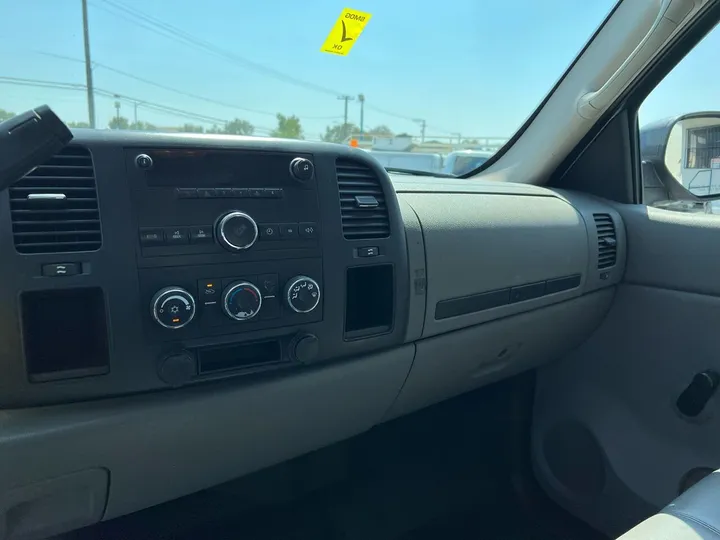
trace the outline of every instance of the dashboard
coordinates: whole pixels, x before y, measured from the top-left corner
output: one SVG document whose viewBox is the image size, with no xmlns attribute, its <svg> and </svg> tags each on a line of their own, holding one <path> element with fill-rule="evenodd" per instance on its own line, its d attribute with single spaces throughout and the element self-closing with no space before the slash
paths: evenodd
<svg viewBox="0 0 720 540">
<path fill-rule="evenodd" d="M 620 215 L 607 203 L 589 196 L 530 186 L 388 174 L 368 153 L 339 145 L 253 138 L 76 130 L 73 142 L 50 161 L 34 170 L 0 197 L 0 401 L 0 462 L 14 464 L 0 475 L 0 511 L 24 524 L 44 522 L 53 534 L 157 504 L 262 468 L 364 431 L 380 423 L 557 358 L 586 340 L 604 318 L 625 268 L 625 234 Z M 63 513 L 53 512 L 48 500 L 63 501 Z M 144 441 L 137 449 L 129 450 L 127 440 Z"/>
</svg>

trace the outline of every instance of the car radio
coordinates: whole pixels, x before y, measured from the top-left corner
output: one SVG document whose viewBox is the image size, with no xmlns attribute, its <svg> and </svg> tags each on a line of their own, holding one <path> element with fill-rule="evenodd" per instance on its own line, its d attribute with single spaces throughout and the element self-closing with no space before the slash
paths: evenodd
<svg viewBox="0 0 720 540">
<path fill-rule="evenodd" d="M 318 247 L 320 237 L 318 200 L 312 155 L 301 155 L 278 152 L 237 150 L 133 149 L 126 151 L 126 160 L 137 219 L 137 244 L 139 258 L 166 257 L 203 254 L 242 253 L 247 260 L 261 260 L 264 253 Z"/>
</svg>

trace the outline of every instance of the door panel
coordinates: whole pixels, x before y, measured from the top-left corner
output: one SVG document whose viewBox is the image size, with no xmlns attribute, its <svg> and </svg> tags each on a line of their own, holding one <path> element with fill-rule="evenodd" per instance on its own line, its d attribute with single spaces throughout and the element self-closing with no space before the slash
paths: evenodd
<svg viewBox="0 0 720 540">
<path fill-rule="evenodd" d="M 536 475 L 549 494 L 562 506 L 614 538 L 675 498 L 685 474 L 695 467 L 720 468 L 720 396 L 713 396 L 699 415 L 691 419 L 682 415 L 675 406 L 678 398 L 696 374 L 712 368 L 720 372 L 720 216 L 676 213 L 642 206 L 620 206 L 628 239 L 628 258 L 624 282 L 618 288 L 612 308 L 600 328 L 587 342 L 558 362 L 543 368 L 538 375 L 533 432 L 533 456 Z"/>
</svg>

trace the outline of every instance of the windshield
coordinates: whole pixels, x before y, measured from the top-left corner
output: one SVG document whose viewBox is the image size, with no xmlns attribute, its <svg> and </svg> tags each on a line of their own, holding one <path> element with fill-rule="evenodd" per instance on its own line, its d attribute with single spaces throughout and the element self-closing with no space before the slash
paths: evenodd
<svg viewBox="0 0 720 540">
<path fill-rule="evenodd" d="M 419 154 L 410 152 L 400 153 L 371 152 L 372 156 L 379 161 L 381 165 L 385 167 L 414 170 L 421 170 L 431 172 L 439 172 L 442 168 L 442 156 L 436 155 Z"/>
<path fill-rule="evenodd" d="M 477 156 L 457 156 L 450 160 L 449 161 L 445 172 L 459 176 L 467 173 L 479 167 L 489 159 L 489 157 Z"/>
<path fill-rule="evenodd" d="M 349 144 L 367 149 L 392 148 L 401 152 L 434 155 L 421 157 L 409 155 L 386 166 L 442 172 L 442 156 L 469 149 L 495 152 L 504 145 L 545 96 L 613 6 L 614 0 L 518 0 L 514 2 L 479 2 L 475 0 L 448 0 L 441 5 L 405 0 L 363 0 L 348 4 L 332 0 L 299 4 L 285 0 L 264 2 L 155 0 L 36 0 L 1 3 L 0 20 L 5 22 L 0 40 L 0 119 L 47 103 L 72 127 L 223 134 L 289 138 Z M 476 159 L 468 165 L 472 169 L 482 162 Z"/>
</svg>

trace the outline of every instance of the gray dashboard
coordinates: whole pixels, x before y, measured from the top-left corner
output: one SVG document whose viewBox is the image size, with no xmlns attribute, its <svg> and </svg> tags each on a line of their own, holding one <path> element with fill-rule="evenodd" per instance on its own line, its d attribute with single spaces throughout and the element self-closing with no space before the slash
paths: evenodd
<svg viewBox="0 0 720 540">
<path fill-rule="evenodd" d="M 557 358 L 585 341 L 605 317 L 625 268 L 626 245 L 623 221 L 611 206 L 590 197 L 531 186 L 395 175 L 390 179 L 379 171 L 386 189 L 391 227 L 400 224 L 402 241 L 387 244 L 395 268 L 404 274 L 395 280 L 397 304 L 392 331 L 365 342 L 342 340 L 342 329 L 314 319 L 303 324 L 328 341 L 351 344 L 336 356 L 290 369 L 264 371 L 247 377 L 225 377 L 179 388 L 33 406 L 7 407 L 0 411 L 0 539 L 41 537 L 122 515 L 212 486 L 357 434 L 383 422 Z M 326 175 L 319 190 L 323 238 L 340 246 L 339 213 L 327 202 L 338 198 L 333 175 Z M 291 146 L 291 150 L 357 159 L 378 170 L 369 158 L 335 145 Z M 327 296 L 322 310 L 332 317 L 342 316 L 340 297 L 344 284 L 337 283 L 337 294 Z M 336 286 L 329 280 L 327 249 L 323 253 L 326 287 Z M 263 336 L 281 335 L 281 329 L 258 327 Z M 330 331 L 341 332 L 335 339 L 324 335 Z M 73 387 L 77 381 L 69 380 L 58 384 Z M 98 192 L 105 188 L 98 173 Z"/>
</svg>

